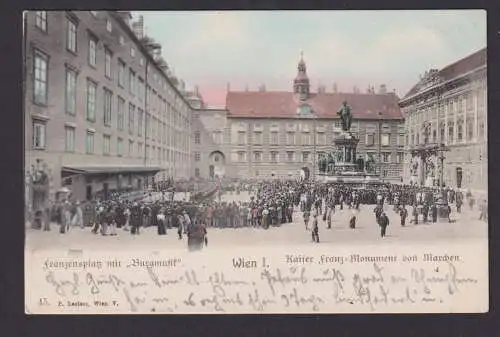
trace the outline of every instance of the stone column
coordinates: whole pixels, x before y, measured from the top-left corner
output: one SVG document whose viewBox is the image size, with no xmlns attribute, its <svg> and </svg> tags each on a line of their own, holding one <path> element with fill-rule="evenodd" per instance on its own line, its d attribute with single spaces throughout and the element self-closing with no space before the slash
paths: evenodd
<svg viewBox="0 0 500 337">
<path fill-rule="evenodd" d="M 473 89 L 472 91 L 473 95 L 473 99 L 474 119 L 474 124 L 473 141 L 477 141 L 478 129 L 478 96 L 477 98 L 478 93 L 476 89 Z"/>
<path fill-rule="evenodd" d="M 453 143 L 454 145 L 457 141 L 458 127 L 458 111 L 456 102 L 452 105 L 454 106 L 453 113 L 454 122 L 453 137 Z"/>
<path fill-rule="evenodd" d="M 446 144 L 449 142 L 448 137 L 448 113 L 449 109 L 448 104 L 450 102 L 446 101 L 444 102 L 446 102 L 444 106 L 444 122 L 445 126 L 444 139 L 441 140 L 442 143 Z"/>
<path fill-rule="evenodd" d="M 468 116 L 467 108 L 467 104 L 466 97 L 461 99 L 461 102 L 459 106 L 463 108 L 464 104 L 462 104 L 464 101 L 465 100 L 465 108 L 462 112 L 463 116 L 463 120 L 462 137 L 462 141 L 463 143 L 467 142 L 467 114 Z"/>
</svg>

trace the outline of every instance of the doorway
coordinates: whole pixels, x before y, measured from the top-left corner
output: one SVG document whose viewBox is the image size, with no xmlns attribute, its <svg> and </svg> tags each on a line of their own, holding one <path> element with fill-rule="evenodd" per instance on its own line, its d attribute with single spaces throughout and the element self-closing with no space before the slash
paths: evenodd
<svg viewBox="0 0 500 337">
<path fill-rule="evenodd" d="M 461 167 L 457 167 L 456 170 L 456 184 L 457 188 L 462 188 L 462 182 L 463 172 Z"/>
<path fill-rule="evenodd" d="M 91 201 L 93 199 L 92 192 L 92 185 L 87 185 L 86 188 L 86 199 L 87 201 Z"/>
<path fill-rule="evenodd" d="M 209 168 L 209 178 L 214 179 L 215 175 L 215 169 L 214 165 L 210 165 Z"/>
<path fill-rule="evenodd" d="M 307 167 L 303 167 L 301 170 L 302 176 L 304 180 L 309 180 L 310 178 L 310 169 Z"/>
</svg>

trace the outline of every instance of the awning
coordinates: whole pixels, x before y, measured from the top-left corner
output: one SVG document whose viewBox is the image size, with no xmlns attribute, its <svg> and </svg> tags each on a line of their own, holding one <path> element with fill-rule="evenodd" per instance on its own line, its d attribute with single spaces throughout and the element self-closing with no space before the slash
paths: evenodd
<svg viewBox="0 0 500 337">
<path fill-rule="evenodd" d="M 62 166 L 62 173 L 71 174 L 100 174 L 113 173 L 117 174 L 126 173 L 156 173 L 165 170 L 161 167 L 149 166 Z"/>
</svg>

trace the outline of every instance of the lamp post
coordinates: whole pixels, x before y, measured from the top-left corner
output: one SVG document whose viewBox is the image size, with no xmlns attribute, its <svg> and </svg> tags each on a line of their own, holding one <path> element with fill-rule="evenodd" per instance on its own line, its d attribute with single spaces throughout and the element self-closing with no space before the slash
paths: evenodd
<svg viewBox="0 0 500 337">
<path fill-rule="evenodd" d="M 381 149 L 381 137 L 382 119 L 382 112 L 378 112 L 378 171 L 379 175 L 382 175 L 382 169 L 381 171 L 382 166 Z"/>
<path fill-rule="evenodd" d="M 317 117 L 316 115 L 312 115 L 314 116 L 313 125 L 313 138 L 314 136 L 313 145 L 313 181 L 317 180 L 316 179 L 316 167 L 317 155 L 316 151 L 317 141 Z"/>
</svg>

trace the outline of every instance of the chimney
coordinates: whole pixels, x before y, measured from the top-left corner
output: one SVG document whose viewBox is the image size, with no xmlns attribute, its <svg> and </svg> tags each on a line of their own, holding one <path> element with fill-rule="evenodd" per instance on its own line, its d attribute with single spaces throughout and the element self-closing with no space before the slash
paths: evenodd
<svg viewBox="0 0 500 337">
<path fill-rule="evenodd" d="M 333 93 L 338 93 L 338 90 L 337 85 L 335 82 L 333 85 Z"/>
<path fill-rule="evenodd" d="M 198 85 L 195 85 L 194 90 L 195 93 L 198 97 L 199 95 L 199 89 Z"/>
</svg>

